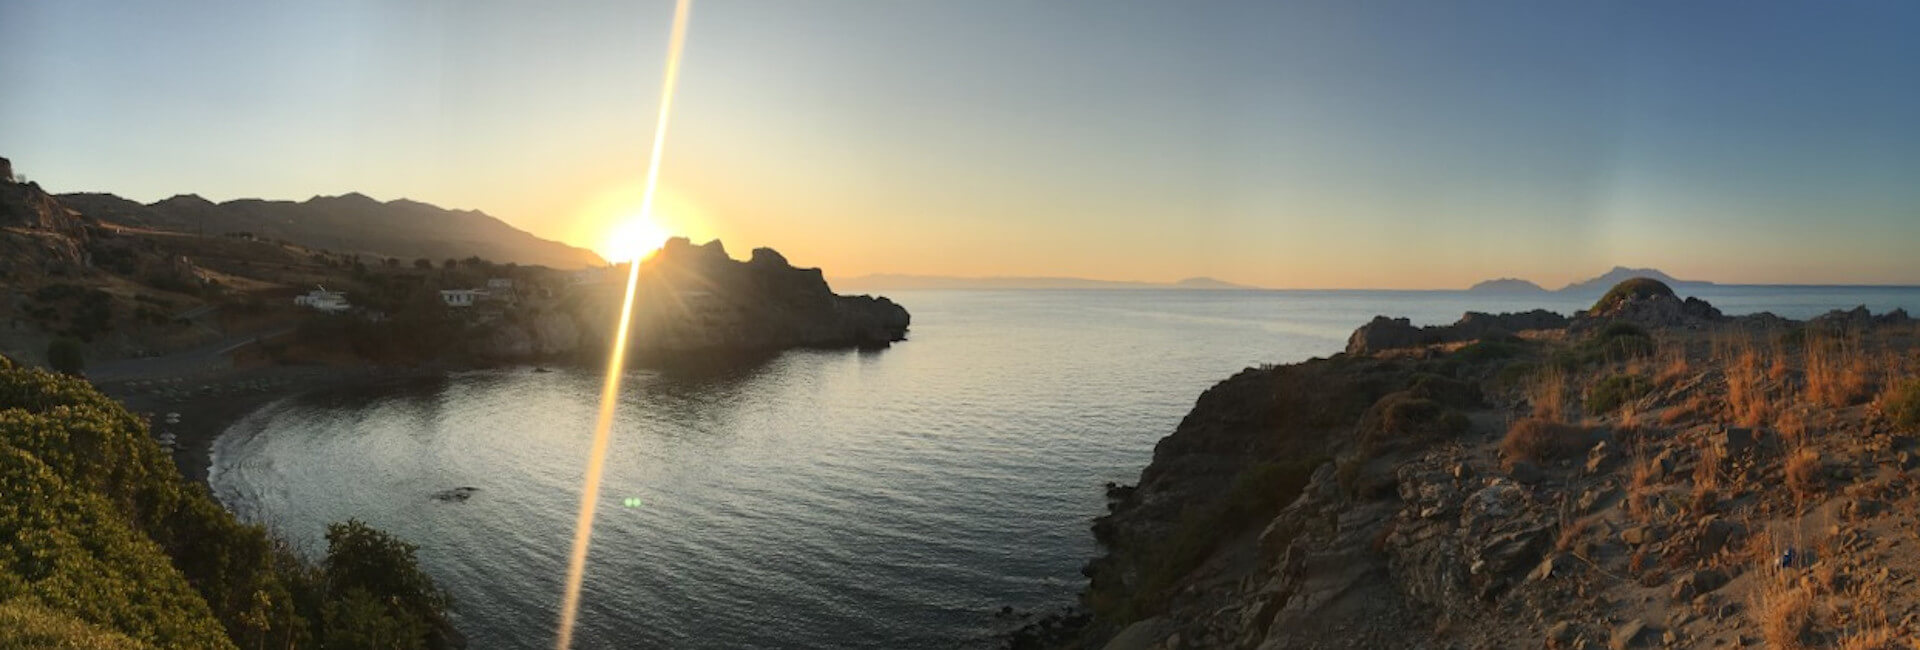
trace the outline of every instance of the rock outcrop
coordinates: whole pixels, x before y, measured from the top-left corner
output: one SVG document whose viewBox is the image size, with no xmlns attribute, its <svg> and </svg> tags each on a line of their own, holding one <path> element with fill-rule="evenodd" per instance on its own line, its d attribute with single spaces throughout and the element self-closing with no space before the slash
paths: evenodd
<svg viewBox="0 0 1920 650">
<path fill-rule="evenodd" d="M 684 238 L 673 238 L 654 256 L 642 262 L 630 346 L 639 359 L 669 361 L 686 357 L 751 356 L 793 348 L 884 348 L 904 339 L 911 320 L 907 310 L 884 297 L 834 295 L 818 268 L 794 268 L 780 253 L 768 248 L 756 249 L 745 263 L 730 258 L 718 240 L 697 246 Z M 587 341 L 606 341 L 620 295 L 610 289 L 582 305 L 576 315 Z"/>
<path fill-rule="evenodd" d="M 1635 278 L 1617 284 L 1590 309 L 1576 315 L 1571 325 L 1571 330 L 1577 333 L 1596 330 L 1614 322 L 1624 322 L 1651 329 L 1673 328 L 1698 329 L 1726 322 L 1726 318 L 1720 311 L 1705 301 L 1694 297 L 1680 299 L 1666 283 L 1650 278 Z"/>
<path fill-rule="evenodd" d="M 1830 328 L 1869 333 L 1881 325 L 1912 325 L 1905 312 L 1838 311 L 1804 323 L 1779 319 L 1780 328 L 1757 331 L 1705 304 L 1645 286 L 1578 316 L 1601 336 L 1511 340 L 1469 353 L 1433 349 L 1420 354 L 1351 354 L 1241 372 L 1206 391 L 1176 429 L 1158 443 L 1136 486 L 1109 486 L 1109 512 L 1092 527 L 1106 554 L 1088 563 L 1087 620 L 1079 637 L 1063 643 L 1044 634 L 1014 638 L 1073 648 L 1446 648 L 1711 647 L 1749 645 L 1759 637 L 1767 589 L 1893 594 L 1883 613 L 1805 623 L 1821 639 L 1913 638 L 1920 606 L 1891 557 L 1906 557 L 1911 504 L 1920 502 L 1920 487 L 1908 480 L 1920 442 L 1878 417 L 1866 394 L 1797 403 L 1800 426 L 1821 428 L 1790 455 L 1813 469 L 1788 469 L 1787 432 L 1732 422 L 1732 415 L 1698 406 L 1729 398 L 1731 380 L 1788 398 L 1800 366 L 1824 362 L 1777 341 Z M 1656 337 L 1684 355 L 1658 384 L 1612 412 L 1592 402 L 1605 379 L 1645 372 L 1618 355 L 1653 355 L 1654 346 L 1611 345 L 1608 354 L 1583 354 L 1597 342 Z M 1403 320 L 1382 318 L 1354 335 L 1362 351 L 1502 331 L 1507 322 L 1480 318 L 1474 327 L 1413 328 Z M 1581 424 L 1523 418 L 1537 413 L 1525 371 L 1549 366 Z M 1744 335 L 1755 354 L 1780 354 L 1786 374 L 1729 379 L 1740 370 L 1711 350 Z M 1855 337 L 1850 345 L 1907 345 L 1910 330 L 1900 326 L 1879 340 Z M 1889 356 L 1883 374 L 1911 367 Z M 1827 549 L 1825 557 L 1805 558 L 1807 544 Z M 1825 532 L 1801 540 L 1810 520 Z M 1920 411 L 1920 386 L 1907 398 Z"/>
<path fill-rule="evenodd" d="M 1535 310 L 1530 312 L 1495 314 L 1469 312 L 1453 325 L 1417 327 L 1412 325 L 1410 319 L 1376 316 L 1374 320 L 1358 329 L 1350 336 L 1346 351 L 1350 354 L 1367 354 L 1386 350 L 1482 339 L 1505 335 L 1513 335 L 1525 331 L 1563 329 L 1570 323 L 1566 317 L 1546 310 Z"/>
</svg>

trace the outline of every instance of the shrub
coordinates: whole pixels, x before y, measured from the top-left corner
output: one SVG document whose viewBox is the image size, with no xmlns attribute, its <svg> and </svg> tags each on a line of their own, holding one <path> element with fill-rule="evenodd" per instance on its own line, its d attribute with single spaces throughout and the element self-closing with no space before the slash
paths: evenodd
<svg viewBox="0 0 1920 650">
<path fill-rule="evenodd" d="M 1509 463 L 1514 461 L 1543 462 L 1569 458 L 1585 452 L 1592 445 L 1593 437 L 1589 431 L 1584 428 L 1538 418 L 1530 418 L 1513 423 L 1499 448 Z"/>
<path fill-rule="evenodd" d="M 1672 289 L 1664 283 L 1650 278 L 1639 277 L 1626 280 L 1615 285 L 1595 303 L 1590 311 L 1601 312 L 1609 310 L 1629 300 L 1642 299 L 1657 296 L 1676 297 Z"/>
<path fill-rule="evenodd" d="M 1906 383 L 1882 396 L 1880 409 L 1898 427 L 1909 430 L 1920 429 L 1920 379 Z"/>
<path fill-rule="evenodd" d="M 415 558 L 416 547 L 356 520 L 329 525 L 326 535 L 329 547 L 324 564 L 330 605 L 324 613 L 327 643 L 331 647 L 406 648 L 445 647 L 445 641 L 431 642 L 429 636 L 446 627 L 445 614 L 451 600 L 418 568 Z"/>
<path fill-rule="evenodd" d="M 1624 404 L 1646 395 L 1652 388 L 1651 382 L 1643 377 L 1635 375 L 1613 375 L 1603 379 L 1595 384 L 1589 389 L 1585 404 L 1589 414 L 1597 416 L 1612 412 Z"/>
<path fill-rule="evenodd" d="M 1818 452 L 1808 449 L 1801 449 L 1791 455 L 1785 464 L 1785 477 L 1787 485 L 1799 496 L 1804 497 L 1814 494 L 1820 487 L 1821 458 Z"/>
<path fill-rule="evenodd" d="M 1418 397 L 1411 391 L 1399 391 L 1381 398 L 1361 418 L 1360 437 L 1363 444 L 1370 446 L 1398 441 L 1435 439 L 1455 436 L 1465 432 L 1471 424 L 1465 416 L 1433 399 Z"/>
<path fill-rule="evenodd" d="M 1512 339 L 1489 339 L 1478 341 L 1460 348 L 1454 353 L 1454 357 L 1464 362 L 1476 364 L 1516 357 L 1526 349 L 1520 339 Z"/>
<path fill-rule="evenodd" d="M 58 337 L 49 342 L 47 356 L 49 367 L 58 372 L 70 375 L 78 375 L 83 372 L 85 363 L 83 345 L 77 340 L 66 337 Z"/>
<path fill-rule="evenodd" d="M 1769 582 L 1760 589 L 1752 610 L 1768 647 L 1791 650 L 1808 647 L 1810 638 L 1813 634 L 1814 600 L 1806 588 L 1787 584 L 1783 578 L 1772 576 L 1762 576 Z"/>
</svg>

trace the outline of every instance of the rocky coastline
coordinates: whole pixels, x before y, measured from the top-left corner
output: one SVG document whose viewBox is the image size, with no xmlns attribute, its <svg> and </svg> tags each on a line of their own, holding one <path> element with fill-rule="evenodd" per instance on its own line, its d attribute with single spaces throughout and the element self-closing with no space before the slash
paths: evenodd
<svg viewBox="0 0 1920 650">
<path fill-rule="evenodd" d="M 1176 648 L 1693 647 L 1778 641 L 1774 617 L 1793 615 L 1793 642 L 1820 645 L 1876 635 L 1910 639 L 1920 618 L 1920 597 L 1895 589 L 1911 572 L 1873 568 L 1886 557 L 1907 557 L 1894 533 L 1920 521 L 1885 515 L 1920 497 L 1903 478 L 1920 447 L 1899 409 L 1920 358 L 1920 328 L 1903 312 L 1838 311 L 1800 323 L 1767 314 L 1727 317 L 1698 299 L 1681 299 L 1660 282 L 1626 282 L 1589 310 L 1574 314 L 1470 314 L 1451 326 L 1421 328 L 1384 316 L 1358 329 L 1345 353 L 1295 364 L 1250 368 L 1206 390 L 1172 434 L 1161 440 L 1135 486 L 1109 486 L 1109 511 L 1092 525 L 1105 554 L 1085 566 L 1089 582 L 1078 611 L 1014 633 L 1011 647 Z M 1772 598 L 1847 597 L 1841 584 L 1879 599 L 1873 612 L 1842 605 L 1804 612 L 1775 612 Z M 1818 548 L 1827 556 L 1817 564 L 1780 568 L 1779 550 Z M 1816 443 L 1804 431 L 1829 432 Z"/>
</svg>

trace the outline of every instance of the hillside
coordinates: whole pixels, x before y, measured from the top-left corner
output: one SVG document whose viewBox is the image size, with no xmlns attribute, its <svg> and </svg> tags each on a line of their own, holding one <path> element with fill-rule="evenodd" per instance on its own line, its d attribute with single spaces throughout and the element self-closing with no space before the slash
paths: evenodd
<svg viewBox="0 0 1920 650">
<path fill-rule="evenodd" d="M 0 495 L 0 595 L 0 648 L 78 647 L 83 648 L 443 648 L 464 645 L 445 620 L 446 599 L 415 566 L 412 547 L 355 522 L 330 527 L 328 554 L 319 566 L 308 565 L 259 527 L 239 523 L 198 485 L 183 481 L 168 455 L 150 438 L 147 423 L 94 390 L 83 380 L 20 367 L 0 356 Z"/>
<path fill-rule="evenodd" d="M 1920 324 L 1899 311 L 1875 316 L 1860 308 L 1796 323 L 1768 315 L 1732 316 L 1643 280 L 1568 320 L 1508 314 L 1478 319 L 1538 324 L 1518 330 L 1457 323 L 1392 342 L 1405 322 L 1381 317 L 1355 334 L 1358 351 L 1291 365 L 1249 368 L 1206 391 L 1171 435 L 1159 442 L 1137 485 L 1110 487 L 1110 512 L 1093 526 L 1107 554 L 1087 564 L 1086 612 L 1029 627 L 1015 644 L 1086 648 L 1575 648 L 1738 647 L 1888 649 L 1920 634 L 1913 541 L 1920 489 L 1909 477 L 1920 457 Z"/>
<path fill-rule="evenodd" d="M 405 199 L 381 202 L 357 193 L 335 196 L 317 196 L 302 202 L 244 199 L 215 203 L 194 195 L 180 195 L 145 205 L 110 194 L 75 193 L 58 195 L 61 202 L 85 215 L 107 222 L 135 227 L 214 236 L 245 232 L 256 237 L 341 253 L 413 260 L 423 258 L 435 261 L 476 257 L 495 261 L 567 269 L 604 266 L 606 262 L 591 251 L 539 238 L 479 211 L 446 209 Z"/>
</svg>

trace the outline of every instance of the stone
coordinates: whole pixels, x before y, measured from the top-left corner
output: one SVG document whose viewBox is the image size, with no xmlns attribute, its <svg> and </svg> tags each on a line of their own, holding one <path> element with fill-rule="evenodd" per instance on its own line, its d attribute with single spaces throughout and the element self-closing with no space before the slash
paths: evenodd
<svg viewBox="0 0 1920 650">
<path fill-rule="evenodd" d="M 1682 575 L 1673 585 L 1670 596 L 1676 602 L 1689 600 L 1701 595 L 1715 591 L 1726 584 L 1728 579 L 1724 573 L 1711 569 L 1701 569 Z"/>
<path fill-rule="evenodd" d="M 1548 642 L 1557 646 L 1564 645 L 1573 641 L 1576 635 L 1576 633 L 1570 623 L 1566 621 L 1561 621 L 1549 627 L 1545 633 L 1545 637 Z"/>
<path fill-rule="evenodd" d="M 1624 650 L 1641 645 L 1642 637 L 1646 635 L 1648 627 L 1642 619 L 1633 619 L 1616 628 L 1609 638 L 1608 646 L 1609 650 Z"/>
<path fill-rule="evenodd" d="M 1586 474 L 1591 475 L 1602 474 L 1610 470 L 1617 456 L 1606 441 L 1600 441 L 1590 450 L 1585 467 Z"/>
<path fill-rule="evenodd" d="M 1696 551 L 1701 557 L 1711 557 L 1717 555 L 1728 546 L 1729 542 L 1745 534 L 1745 529 L 1742 525 L 1720 519 L 1715 516 L 1709 516 L 1701 522 Z"/>
<path fill-rule="evenodd" d="M 1652 532 L 1647 525 L 1630 527 L 1620 533 L 1620 537 L 1622 541 L 1631 546 L 1640 546 L 1652 540 Z"/>
</svg>

